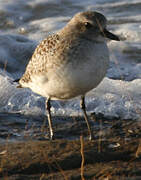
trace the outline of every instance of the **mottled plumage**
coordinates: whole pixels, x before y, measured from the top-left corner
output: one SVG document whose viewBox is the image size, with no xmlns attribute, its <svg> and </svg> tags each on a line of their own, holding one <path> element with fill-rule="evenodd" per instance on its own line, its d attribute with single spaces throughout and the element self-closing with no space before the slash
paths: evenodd
<svg viewBox="0 0 141 180">
<path fill-rule="evenodd" d="M 77 96 L 81 96 L 81 107 L 84 113 L 84 116 L 87 123 L 91 139 L 92 135 L 85 109 L 84 97 L 86 93 L 97 86 L 105 76 L 108 67 L 109 61 L 109 54 L 108 49 L 106 43 L 106 38 L 108 38 L 119 41 L 118 37 L 111 33 L 106 30 L 106 25 L 107 21 L 105 17 L 101 14 L 97 12 L 88 11 L 86 12 L 78 13 L 71 19 L 65 27 L 55 34 L 49 36 L 40 43 L 37 47 L 29 63 L 23 76 L 19 82 L 22 87 L 29 87 L 35 92 L 43 96 L 48 98 L 47 103 L 48 116 L 51 136 L 52 139 L 53 133 L 51 122 L 50 107 L 49 99 L 69 99 Z"/>
</svg>

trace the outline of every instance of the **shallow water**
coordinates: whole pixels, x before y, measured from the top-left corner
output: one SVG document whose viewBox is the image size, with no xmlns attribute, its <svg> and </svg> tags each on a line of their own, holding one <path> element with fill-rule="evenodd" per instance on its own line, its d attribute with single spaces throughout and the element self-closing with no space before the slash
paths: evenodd
<svg viewBox="0 0 141 180">
<path fill-rule="evenodd" d="M 80 11 L 93 10 L 99 11 L 105 15 L 109 21 L 108 29 L 120 36 L 121 42 L 116 42 L 112 41 L 108 43 L 110 51 L 110 66 L 108 70 L 107 75 L 101 84 L 94 90 L 89 93 L 86 100 L 88 113 L 102 114 L 104 117 L 112 119 L 112 118 L 135 119 L 140 120 L 141 108 L 141 90 L 141 23 L 141 15 L 140 11 L 141 7 L 141 2 L 137 0 L 96 0 L 80 1 L 68 0 L 26 0 L 22 1 L 16 0 L 1 0 L 0 3 L 0 113 L 0 139 L 6 139 L 8 135 L 11 136 L 11 139 L 21 139 L 25 136 L 23 132 L 27 121 L 27 115 L 29 120 L 38 127 L 42 126 L 43 118 L 45 115 L 45 110 L 44 105 L 45 99 L 33 93 L 28 89 L 17 89 L 16 84 L 11 81 L 21 76 L 37 44 L 49 34 L 55 32 L 64 26 L 74 14 Z M 53 107 L 51 109 L 54 116 L 58 115 L 63 116 L 76 116 L 81 115 L 78 98 L 65 102 L 60 102 L 58 101 L 52 102 Z M 21 131 L 15 132 L 14 128 L 18 126 Z M 61 123 L 61 119 L 56 118 L 55 123 Z M 68 126 L 71 124 L 68 120 Z M 67 121 L 63 121 L 67 125 Z"/>
</svg>

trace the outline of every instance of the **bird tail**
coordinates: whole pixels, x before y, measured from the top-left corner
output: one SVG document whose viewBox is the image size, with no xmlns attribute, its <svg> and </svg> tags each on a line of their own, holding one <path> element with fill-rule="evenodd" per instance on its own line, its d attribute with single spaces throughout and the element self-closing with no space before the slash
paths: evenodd
<svg viewBox="0 0 141 180">
<path fill-rule="evenodd" d="M 19 84 L 19 80 L 21 79 L 17 79 L 12 82 L 17 82 L 18 83 L 17 88 L 21 88 L 23 87 Z"/>
<path fill-rule="evenodd" d="M 19 82 L 20 79 L 17 79 L 12 82 Z"/>
</svg>

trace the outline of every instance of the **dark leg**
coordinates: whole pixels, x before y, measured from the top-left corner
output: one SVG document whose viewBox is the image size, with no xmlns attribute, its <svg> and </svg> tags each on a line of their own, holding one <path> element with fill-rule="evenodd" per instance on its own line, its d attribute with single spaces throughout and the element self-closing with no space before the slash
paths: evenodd
<svg viewBox="0 0 141 180">
<path fill-rule="evenodd" d="M 50 107 L 51 109 L 50 98 L 47 98 L 46 103 L 46 107 L 47 113 L 48 121 L 50 132 L 50 139 L 53 140 L 54 139 L 54 135 L 52 125 L 51 114 Z"/>
<path fill-rule="evenodd" d="M 85 101 L 85 96 L 81 96 L 80 105 L 81 108 L 84 115 L 85 120 L 87 124 L 89 135 L 89 140 L 92 140 L 93 138 L 93 137 L 90 125 L 88 119 L 88 117 L 86 112 Z"/>
</svg>

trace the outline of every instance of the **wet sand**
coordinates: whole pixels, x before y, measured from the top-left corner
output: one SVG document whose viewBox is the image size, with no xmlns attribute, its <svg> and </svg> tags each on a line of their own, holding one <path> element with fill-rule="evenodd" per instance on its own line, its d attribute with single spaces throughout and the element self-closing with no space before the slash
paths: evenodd
<svg viewBox="0 0 141 180">
<path fill-rule="evenodd" d="M 12 180 L 25 180 L 29 179 L 34 180 L 38 179 L 42 180 L 49 179 L 57 179 L 61 180 L 66 179 L 72 180 L 87 179 L 112 179 L 141 179 L 141 160 L 140 156 L 141 152 L 141 134 L 140 129 L 141 123 L 136 121 L 130 120 L 111 120 L 112 126 L 108 129 L 104 135 L 99 130 L 94 132 L 100 136 L 95 136 L 95 141 L 89 141 L 88 139 L 84 139 L 84 135 L 80 136 L 80 139 L 74 140 L 66 140 L 60 139 L 51 141 L 47 140 L 36 141 L 27 139 L 26 141 L 10 143 L 6 142 L 0 145 L 0 179 L 5 180 L 5 179 Z"/>
</svg>

